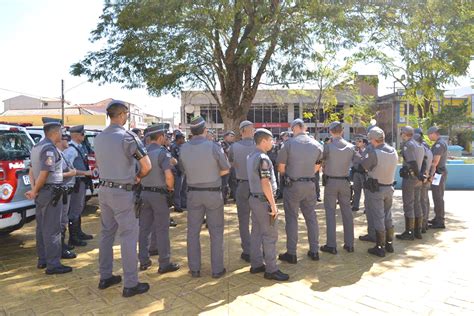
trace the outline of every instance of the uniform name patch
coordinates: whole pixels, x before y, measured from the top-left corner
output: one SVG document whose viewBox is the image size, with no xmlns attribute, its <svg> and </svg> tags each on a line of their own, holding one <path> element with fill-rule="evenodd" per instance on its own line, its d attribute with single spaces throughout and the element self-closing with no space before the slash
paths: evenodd
<svg viewBox="0 0 474 316">
<path fill-rule="evenodd" d="M 166 153 L 166 156 L 169 158 L 171 158 L 171 154 L 170 153 Z"/>
</svg>

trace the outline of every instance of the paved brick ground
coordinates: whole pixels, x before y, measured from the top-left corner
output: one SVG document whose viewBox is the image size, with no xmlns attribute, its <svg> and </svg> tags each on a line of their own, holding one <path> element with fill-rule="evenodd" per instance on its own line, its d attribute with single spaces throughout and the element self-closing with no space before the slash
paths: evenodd
<svg viewBox="0 0 474 316">
<path fill-rule="evenodd" d="M 472 192 L 452 191 L 446 193 L 448 224 L 446 231 L 430 230 L 420 242 L 395 242 L 395 253 L 383 258 L 370 257 L 366 252 L 370 244 L 356 241 L 354 254 L 347 254 L 340 245 L 339 255 L 322 254 L 319 262 L 310 261 L 305 257 L 308 247 L 302 216 L 300 222 L 299 261 L 297 265 L 281 264 L 281 269 L 291 275 L 290 282 L 278 283 L 265 280 L 261 275 L 249 275 L 247 264 L 239 259 L 240 249 L 235 206 L 226 206 L 225 257 L 228 274 L 220 280 L 210 279 L 209 240 L 206 229 L 202 232 L 203 258 L 202 278 L 194 279 L 187 275 L 186 256 L 186 214 L 172 213 L 179 225 L 171 230 L 173 260 L 184 265 L 180 271 L 162 276 L 158 275 L 156 261 L 150 270 L 140 273 L 140 280 L 152 284 L 149 293 L 128 299 L 122 298 L 120 285 L 104 291 L 98 291 L 98 253 L 99 213 L 92 200 L 83 221 L 86 232 L 92 232 L 97 237 L 86 247 L 78 249 L 79 258 L 67 262 L 74 267 L 73 273 L 59 276 L 46 276 L 44 272 L 36 269 L 35 241 L 34 237 L 35 221 L 6 237 L 0 237 L 0 315 L 52 314 L 56 315 L 103 314 L 150 314 L 191 315 L 200 313 L 212 315 L 242 315 L 248 312 L 254 315 L 284 315 L 317 313 L 342 315 L 351 314 L 412 314 L 423 315 L 470 314 L 474 312 L 474 273 L 470 252 L 474 243 L 474 215 L 472 203 Z M 397 231 L 402 231 L 401 195 L 397 190 L 393 208 Z M 355 219 L 357 236 L 365 232 L 365 216 L 359 211 Z M 321 244 L 325 242 L 324 212 L 319 204 L 318 214 L 321 231 Z M 279 225 L 280 236 L 279 250 L 285 251 L 284 220 Z M 121 274 L 120 249 L 115 246 L 115 273 Z M 338 241 L 342 243 L 342 227 L 338 216 Z"/>
</svg>

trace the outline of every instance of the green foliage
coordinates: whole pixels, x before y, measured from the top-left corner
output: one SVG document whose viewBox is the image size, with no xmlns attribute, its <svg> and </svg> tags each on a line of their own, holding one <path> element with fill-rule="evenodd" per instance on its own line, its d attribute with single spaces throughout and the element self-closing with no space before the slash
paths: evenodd
<svg viewBox="0 0 474 316">
<path fill-rule="evenodd" d="M 474 2 L 462 0 L 447 1 L 443 0 L 426 0 L 422 1 L 398 0 L 386 6 L 383 12 L 377 12 L 380 17 L 381 31 L 373 42 L 365 52 L 365 57 L 369 60 L 377 60 L 382 66 L 382 73 L 386 76 L 391 76 L 405 88 L 407 98 L 416 108 L 417 116 L 421 118 L 426 117 L 429 113 L 433 114 L 432 101 L 443 95 L 442 87 L 454 83 L 456 77 L 466 75 L 471 59 L 474 54 L 474 47 L 469 39 L 474 35 L 474 26 L 472 22 L 474 17 Z M 385 48 L 397 50 L 398 58 L 393 58 L 381 52 Z"/>
<path fill-rule="evenodd" d="M 361 33 L 369 27 L 371 19 L 366 14 L 369 6 L 345 2 L 303 0 L 293 1 L 262 0 L 168 0 L 116 1 L 107 0 L 99 22 L 91 37 L 91 41 L 103 44 L 101 49 L 88 53 L 82 60 L 71 67 L 72 75 L 85 75 L 92 81 L 121 83 L 127 88 L 146 87 L 151 94 L 173 93 L 177 94 L 183 89 L 197 88 L 209 91 L 219 106 L 227 128 L 235 127 L 241 119 L 245 117 L 259 85 L 262 80 L 272 83 L 287 85 L 292 81 L 301 82 L 307 79 L 306 62 L 315 56 L 314 46 L 325 41 L 328 46 L 349 48 L 362 40 Z"/>
<path fill-rule="evenodd" d="M 433 116 L 433 123 L 435 123 L 443 128 L 447 131 L 449 137 L 451 138 L 453 134 L 453 129 L 458 126 L 463 126 L 461 125 L 473 123 L 473 119 L 469 114 L 469 105 L 466 101 L 459 105 L 443 105 L 441 109 L 440 113 Z"/>
</svg>

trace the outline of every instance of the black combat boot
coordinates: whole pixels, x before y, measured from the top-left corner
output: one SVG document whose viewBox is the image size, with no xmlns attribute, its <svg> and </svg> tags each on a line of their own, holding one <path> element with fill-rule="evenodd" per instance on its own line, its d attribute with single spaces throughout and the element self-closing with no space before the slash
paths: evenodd
<svg viewBox="0 0 474 316">
<path fill-rule="evenodd" d="M 416 219 L 412 218 L 405 217 L 405 231 L 401 234 L 397 234 L 396 237 L 397 239 L 404 240 L 414 240 L 414 230 L 415 220 Z"/>
<path fill-rule="evenodd" d="M 86 246 L 87 244 L 88 243 L 82 240 L 78 237 L 78 220 L 74 221 L 70 221 L 69 224 L 69 242 L 67 242 L 71 245 L 78 246 Z"/>
<path fill-rule="evenodd" d="M 426 233 L 428 229 L 428 221 L 424 219 L 423 218 L 422 231 L 420 232 L 425 233 Z"/>
<path fill-rule="evenodd" d="M 61 233 L 61 241 L 62 249 L 61 258 L 64 259 L 72 259 L 76 258 L 76 254 L 74 252 L 70 251 L 68 247 L 65 243 L 65 231 L 64 229 Z"/>
<path fill-rule="evenodd" d="M 393 227 L 387 228 L 386 233 L 386 239 L 385 248 L 386 252 L 392 253 L 394 252 L 393 243 L 394 231 L 394 227 L 392 226 Z"/>
<path fill-rule="evenodd" d="M 89 240 L 93 239 L 93 236 L 85 233 L 82 230 L 82 224 L 81 217 L 79 217 L 78 224 L 78 235 L 79 239 L 84 240 Z"/>
<path fill-rule="evenodd" d="M 384 231 L 376 231 L 376 243 L 375 247 L 371 248 L 368 249 L 368 253 L 380 257 L 385 257 L 385 251 L 384 247 L 386 243 L 386 232 Z"/>
<path fill-rule="evenodd" d="M 419 217 L 415 218 L 415 225 L 414 234 L 415 238 L 420 239 L 422 239 L 422 235 L 423 219 L 422 217 Z"/>
</svg>

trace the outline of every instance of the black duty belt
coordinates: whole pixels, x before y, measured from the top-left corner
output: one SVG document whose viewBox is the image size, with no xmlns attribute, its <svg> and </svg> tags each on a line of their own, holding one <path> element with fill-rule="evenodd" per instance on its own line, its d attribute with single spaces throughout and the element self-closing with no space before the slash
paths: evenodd
<svg viewBox="0 0 474 316">
<path fill-rule="evenodd" d="M 307 178 L 303 177 L 301 178 L 294 179 L 290 178 L 290 180 L 293 182 L 314 182 L 317 180 L 314 178 Z"/>
<path fill-rule="evenodd" d="M 155 192 L 157 193 L 168 194 L 168 193 L 167 189 L 160 187 L 142 187 L 142 191 Z"/>
<path fill-rule="evenodd" d="M 349 180 L 349 177 L 339 177 L 329 176 L 325 176 L 329 179 L 334 179 L 345 180 Z"/>
<path fill-rule="evenodd" d="M 210 191 L 214 192 L 223 190 L 220 188 L 222 187 L 196 187 L 188 186 L 188 191 Z"/>
<path fill-rule="evenodd" d="M 264 194 L 252 194 L 251 192 L 250 196 L 258 199 L 263 202 L 267 202 L 267 200 Z"/>
<path fill-rule="evenodd" d="M 239 183 L 248 182 L 248 180 L 241 179 L 237 179 L 235 180 Z"/>
<path fill-rule="evenodd" d="M 379 183 L 379 186 L 388 187 L 390 187 L 394 185 L 393 183 L 391 184 L 383 184 Z"/>
<path fill-rule="evenodd" d="M 101 187 L 102 186 L 112 188 L 116 188 L 125 190 L 126 191 L 135 191 L 138 187 L 138 185 L 132 184 L 128 184 L 116 183 L 114 182 L 101 180 L 99 183 Z"/>
<path fill-rule="evenodd" d="M 68 188 L 60 184 L 50 184 L 46 183 L 42 188 L 47 189 L 45 190 L 56 189 L 66 190 Z"/>
</svg>

